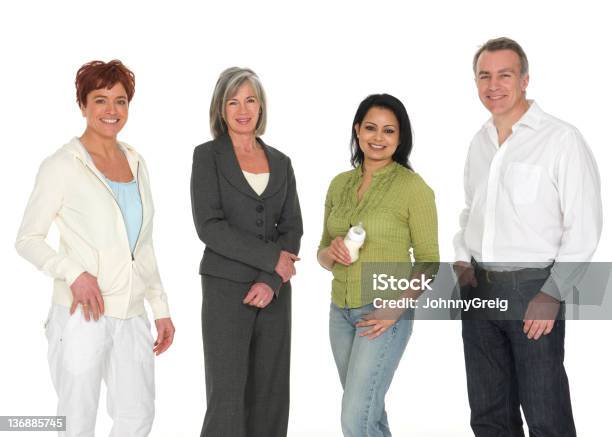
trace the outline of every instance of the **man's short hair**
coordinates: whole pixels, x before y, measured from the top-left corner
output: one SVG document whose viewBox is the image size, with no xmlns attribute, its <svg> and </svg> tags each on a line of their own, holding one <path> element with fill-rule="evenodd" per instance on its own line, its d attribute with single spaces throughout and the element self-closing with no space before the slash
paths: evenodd
<svg viewBox="0 0 612 437">
<path fill-rule="evenodd" d="M 490 52 L 502 50 L 510 50 L 514 52 L 518 55 L 520 62 L 520 74 L 523 75 L 527 74 L 529 70 L 529 66 L 527 57 L 521 46 L 515 41 L 506 37 L 501 37 L 488 40 L 484 45 L 483 44 L 475 54 L 473 60 L 473 70 L 475 75 L 477 74 L 476 70 L 479 57 L 485 50 Z"/>
</svg>

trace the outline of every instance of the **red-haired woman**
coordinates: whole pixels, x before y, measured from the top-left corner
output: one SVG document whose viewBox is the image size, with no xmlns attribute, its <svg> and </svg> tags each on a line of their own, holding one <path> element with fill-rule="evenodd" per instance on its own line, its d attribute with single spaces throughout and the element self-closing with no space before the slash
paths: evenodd
<svg viewBox="0 0 612 437">
<path fill-rule="evenodd" d="M 117 140 L 117 136 L 127 121 L 129 104 L 134 94 L 134 74 L 118 60 L 108 62 L 94 61 L 81 66 L 76 77 L 77 101 L 87 124 L 84 134 L 74 138 L 42 163 L 17 237 L 16 248 L 23 257 L 54 278 L 53 298 L 46 329 L 49 346 L 48 356 L 52 379 L 59 398 L 58 415 L 66 416 L 66 436 L 93 436 L 101 381 L 105 380 L 108 390 L 108 411 L 114 422 L 111 436 L 145 436 L 149 434 L 154 416 L 154 355 L 164 352 L 172 343 L 174 332 L 152 245 L 153 206 L 146 166 L 141 156 L 131 147 Z M 59 250 L 51 248 L 45 240 L 52 221 L 56 224 L 61 236 Z M 153 340 L 143 301 L 146 297 L 152 310 L 158 334 L 157 341 Z"/>
</svg>

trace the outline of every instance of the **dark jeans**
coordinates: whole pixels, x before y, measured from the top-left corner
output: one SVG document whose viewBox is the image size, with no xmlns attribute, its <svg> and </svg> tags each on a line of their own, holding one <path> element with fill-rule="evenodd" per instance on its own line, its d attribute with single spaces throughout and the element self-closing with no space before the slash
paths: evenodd
<svg viewBox="0 0 612 437">
<path fill-rule="evenodd" d="M 261 309 L 241 303 L 250 288 L 250 283 L 243 283 L 202 275 L 203 297 L 202 318 L 207 406 L 201 437 L 286 437 L 288 424 L 289 404 L 290 338 L 291 324 L 291 283 L 284 283 L 279 293 L 266 308 Z"/>
<path fill-rule="evenodd" d="M 477 296 L 512 296 L 514 302 L 512 306 L 514 314 L 504 320 L 498 318 L 470 317 L 469 311 L 462 321 L 464 350 L 469 401 L 471 410 L 471 426 L 476 437 L 524 437 L 520 410 L 521 406 L 528 426 L 530 437 L 576 437 L 572 413 L 568 380 L 563 364 L 564 354 L 565 321 L 558 318 L 552 331 L 536 340 L 529 340 L 523 330 L 523 322 L 519 312 L 526 309 L 530 299 L 539 292 L 545 280 L 513 281 L 491 283 L 479 276 L 478 287 L 462 289 L 462 297 Z"/>
</svg>

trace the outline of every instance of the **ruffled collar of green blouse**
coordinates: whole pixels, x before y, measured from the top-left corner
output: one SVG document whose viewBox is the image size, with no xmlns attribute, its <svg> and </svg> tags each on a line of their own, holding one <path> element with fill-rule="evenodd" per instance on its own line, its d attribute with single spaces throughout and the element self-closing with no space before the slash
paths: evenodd
<svg viewBox="0 0 612 437">
<path fill-rule="evenodd" d="M 382 176 L 390 174 L 393 170 L 402 166 L 395 161 L 391 161 L 391 162 L 383 167 L 378 169 L 373 172 L 372 177 L 374 178 L 378 178 Z M 364 177 L 363 164 L 361 164 L 355 168 L 356 172 L 354 173 L 360 178 Z"/>
</svg>

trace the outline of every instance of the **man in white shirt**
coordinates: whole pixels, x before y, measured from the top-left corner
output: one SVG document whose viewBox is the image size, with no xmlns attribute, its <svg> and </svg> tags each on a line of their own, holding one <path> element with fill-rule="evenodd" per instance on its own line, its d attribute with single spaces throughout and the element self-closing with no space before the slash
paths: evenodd
<svg viewBox="0 0 612 437">
<path fill-rule="evenodd" d="M 507 37 L 487 41 L 475 54 L 473 65 L 479 98 L 492 116 L 477 133 L 471 143 L 465 167 L 465 186 L 466 206 L 460 217 L 461 228 L 454 240 L 457 260 L 455 267 L 464 298 L 510 296 L 515 316 L 502 320 L 490 312 L 476 320 L 463 320 L 463 336 L 472 429 L 477 437 L 507 437 L 524 436 L 520 408 L 521 406 L 532 437 L 575 437 L 568 381 L 563 364 L 565 327 L 563 301 L 573 280 L 581 274 L 580 262 L 588 262 L 597 247 L 602 227 L 602 211 L 598 170 L 592 154 L 578 129 L 543 112 L 535 102 L 526 100 L 526 91 L 529 81 L 527 57 L 519 44 Z"/>
</svg>

